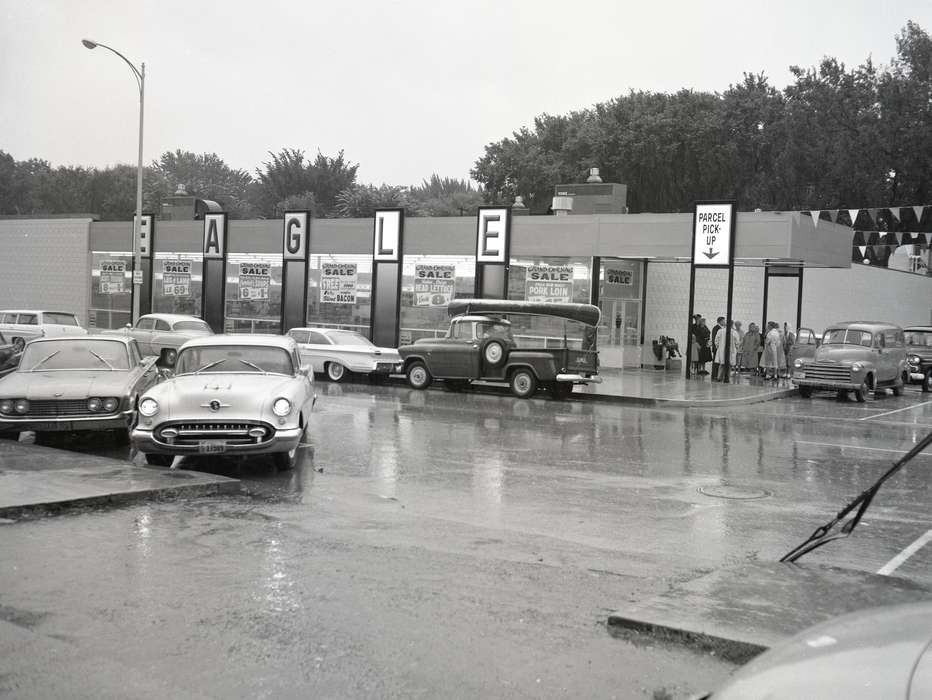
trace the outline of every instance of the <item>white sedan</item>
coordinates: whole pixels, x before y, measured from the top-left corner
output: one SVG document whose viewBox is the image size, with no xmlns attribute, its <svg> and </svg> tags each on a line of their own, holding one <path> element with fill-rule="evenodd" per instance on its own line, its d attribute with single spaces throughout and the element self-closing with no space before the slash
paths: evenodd
<svg viewBox="0 0 932 700">
<path fill-rule="evenodd" d="M 358 332 L 346 330 L 314 327 L 305 327 L 290 329 L 287 334 L 297 342 L 302 362 L 311 366 L 315 372 L 325 373 L 330 380 L 338 382 L 346 378 L 349 372 L 364 374 L 377 378 L 402 372 L 402 360 L 396 349 L 378 347 Z"/>
</svg>

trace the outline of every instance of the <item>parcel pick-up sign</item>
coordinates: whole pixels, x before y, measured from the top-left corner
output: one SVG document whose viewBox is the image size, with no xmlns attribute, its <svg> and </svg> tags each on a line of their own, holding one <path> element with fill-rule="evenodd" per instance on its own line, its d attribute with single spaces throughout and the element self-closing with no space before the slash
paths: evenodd
<svg viewBox="0 0 932 700">
<path fill-rule="evenodd" d="M 693 249 L 692 261 L 695 266 L 714 267 L 726 267 L 731 265 L 732 245 L 735 203 L 697 203 L 694 216 Z"/>
</svg>

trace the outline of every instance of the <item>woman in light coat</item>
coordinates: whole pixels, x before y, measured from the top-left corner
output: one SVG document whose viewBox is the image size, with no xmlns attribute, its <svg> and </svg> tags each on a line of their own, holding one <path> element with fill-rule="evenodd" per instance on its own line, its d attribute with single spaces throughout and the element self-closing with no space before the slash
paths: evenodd
<svg viewBox="0 0 932 700">
<path fill-rule="evenodd" d="M 759 354 L 761 350 L 762 338 L 757 326 L 753 322 L 749 324 L 749 330 L 745 335 L 741 345 L 741 368 L 757 368 L 759 360 Z"/>
<path fill-rule="evenodd" d="M 726 331 L 730 333 L 729 350 L 729 366 L 733 372 L 736 368 L 737 353 L 740 342 L 740 337 L 737 331 L 733 326 L 731 320 L 726 323 Z M 714 360 L 719 366 L 719 377 L 712 377 L 713 381 L 722 381 L 726 378 L 725 355 L 725 337 L 719 334 L 718 343 L 715 351 Z"/>
<path fill-rule="evenodd" d="M 779 325 L 775 322 L 771 321 L 767 323 L 768 331 L 764 341 L 764 348 L 760 363 L 761 367 L 765 370 L 765 375 L 767 379 L 775 380 L 782 374 L 786 367 L 786 362 L 783 344 L 783 337 L 779 330 Z"/>
</svg>

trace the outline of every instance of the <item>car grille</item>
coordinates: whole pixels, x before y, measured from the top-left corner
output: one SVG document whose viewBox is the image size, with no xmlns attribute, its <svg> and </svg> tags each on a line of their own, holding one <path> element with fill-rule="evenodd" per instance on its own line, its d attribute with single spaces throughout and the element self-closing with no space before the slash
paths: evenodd
<svg viewBox="0 0 932 700">
<path fill-rule="evenodd" d="M 159 427 L 156 432 L 158 439 L 163 442 L 170 442 L 177 445 L 195 445 L 204 440 L 223 440 L 229 445 L 241 445 L 262 443 L 268 441 L 274 436 L 275 430 L 271 426 L 258 422 L 205 422 L 188 422 L 168 424 Z M 264 437 L 258 438 L 249 435 L 248 431 L 254 428 L 263 428 L 267 431 Z M 175 429 L 179 434 L 172 438 L 166 437 L 163 432 L 168 429 Z"/>
<path fill-rule="evenodd" d="M 87 399 L 81 399 L 77 400 L 31 400 L 29 403 L 29 409 L 24 417 L 72 417 L 110 415 L 99 411 L 95 412 L 90 411 L 87 406 Z"/>
<path fill-rule="evenodd" d="M 851 369 L 847 366 L 831 363 L 817 362 L 804 365 L 805 375 L 806 379 L 811 379 L 849 383 L 851 380 Z"/>
</svg>

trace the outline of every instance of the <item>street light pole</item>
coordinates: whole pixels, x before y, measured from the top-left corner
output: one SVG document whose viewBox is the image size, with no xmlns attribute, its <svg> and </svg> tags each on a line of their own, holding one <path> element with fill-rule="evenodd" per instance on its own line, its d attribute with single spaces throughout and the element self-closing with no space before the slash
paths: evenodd
<svg viewBox="0 0 932 700">
<path fill-rule="evenodd" d="M 121 58 L 132 70 L 136 79 L 139 92 L 139 126 L 136 195 L 136 211 L 134 225 L 133 248 L 133 297 L 132 320 L 134 325 L 140 314 L 141 281 L 138 285 L 135 280 L 137 270 L 141 272 L 140 232 L 142 217 L 143 152 L 144 98 L 145 64 L 141 63 L 139 69 L 118 51 L 104 44 L 87 39 L 82 39 L 82 45 L 91 50 L 100 47 L 107 49 Z"/>
</svg>

